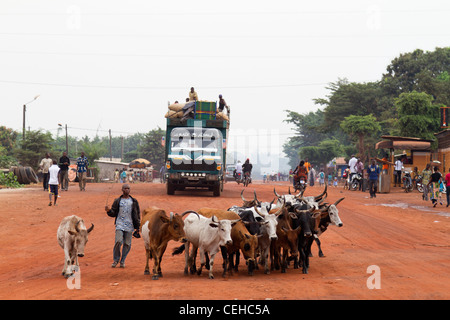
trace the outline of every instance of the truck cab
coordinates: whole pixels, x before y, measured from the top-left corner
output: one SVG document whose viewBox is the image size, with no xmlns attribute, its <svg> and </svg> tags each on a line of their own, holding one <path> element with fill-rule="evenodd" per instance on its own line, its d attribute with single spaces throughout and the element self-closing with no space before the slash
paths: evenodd
<svg viewBox="0 0 450 320">
<path fill-rule="evenodd" d="M 167 118 L 166 141 L 166 155 L 165 157 L 167 189 L 167 194 L 172 195 L 178 190 L 195 189 L 202 189 L 212 191 L 214 196 L 219 196 L 223 188 L 225 162 L 226 158 L 226 139 L 228 126 L 226 121 L 216 120 L 207 120 L 187 119 L 183 121 L 179 119 L 173 119 Z"/>
</svg>

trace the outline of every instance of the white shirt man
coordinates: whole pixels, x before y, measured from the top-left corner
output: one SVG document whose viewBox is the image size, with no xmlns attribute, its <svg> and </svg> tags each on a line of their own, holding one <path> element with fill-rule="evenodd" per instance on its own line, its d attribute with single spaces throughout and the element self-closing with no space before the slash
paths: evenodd
<svg viewBox="0 0 450 320">
<path fill-rule="evenodd" d="M 51 161 L 53 162 L 52 166 L 48 169 L 49 175 L 49 182 L 48 180 L 49 188 L 49 199 L 50 201 L 49 206 L 53 205 L 52 204 L 52 196 L 54 196 L 54 204 L 56 207 L 56 204 L 58 196 L 58 187 L 59 181 L 58 176 L 60 169 L 58 165 L 57 164 L 56 160 Z"/>
<path fill-rule="evenodd" d="M 242 165 L 239 161 L 236 165 L 236 173 L 241 173 L 242 175 Z"/>
<path fill-rule="evenodd" d="M 403 166 L 403 162 L 399 159 L 398 158 L 395 162 L 394 167 L 395 172 L 394 175 L 394 187 L 398 186 L 397 185 L 397 182 L 401 187 L 401 175 Z"/>
<path fill-rule="evenodd" d="M 403 166 L 403 164 L 401 160 L 399 158 L 397 161 L 396 159 L 395 166 L 395 170 L 397 171 L 401 171 Z"/>
<path fill-rule="evenodd" d="M 350 173 L 352 174 L 357 172 L 357 166 L 356 168 L 357 160 L 357 159 L 353 154 L 351 159 L 350 159 L 348 164 L 350 168 Z"/>
</svg>

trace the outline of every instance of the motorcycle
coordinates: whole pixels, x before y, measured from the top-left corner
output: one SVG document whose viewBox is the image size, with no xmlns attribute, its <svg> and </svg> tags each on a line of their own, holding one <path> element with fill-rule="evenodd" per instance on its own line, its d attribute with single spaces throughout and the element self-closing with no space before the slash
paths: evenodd
<svg viewBox="0 0 450 320">
<path fill-rule="evenodd" d="M 303 191 L 305 190 L 307 186 L 306 179 L 303 177 L 301 177 L 295 181 L 294 186 L 295 191 L 293 192 L 299 191 Z"/>
<path fill-rule="evenodd" d="M 354 191 L 358 189 L 360 184 L 362 183 L 362 175 L 359 173 L 354 173 L 352 176 L 350 183 L 350 190 Z"/>
<path fill-rule="evenodd" d="M 236 181 L 238 185 L 243 182 L 242 178 L 242 174 L 237 172 L 235 174 L 235 181 Z"/>
<path fill-rule="evenodd" d="M 413 182 L 413 183 L 415 187 L 418 191 L 418 192 L 423 193 L 424 189 L 422 181 L 422 176 L 420 175 L 418 175 L 414 181 Z"/>
<path fill-rule="evenodd" d="M 403 185 L 404 190 L 405 188 L 405 192 L 412 192 L 414 188 L 414 185 L 413 185 L 411 176 L 409 171 L 404 171 L 404 174 L 402 179 Z"/>
</svg>

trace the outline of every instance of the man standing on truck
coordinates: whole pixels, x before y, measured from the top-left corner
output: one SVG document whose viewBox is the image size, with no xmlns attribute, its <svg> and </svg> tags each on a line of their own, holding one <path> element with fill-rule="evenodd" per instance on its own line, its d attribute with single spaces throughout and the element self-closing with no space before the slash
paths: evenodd
<svg viewBox="0 0 450 320">
<path fill-rule="evenodd" d="M 223 112 L 223 109 L 226 108 L 229 115 L 230 111 L 229 106 L 228 106 L 223 98 L 222 94 L 220 94 L 219 97 L 219 105 L 218 110 L 219 112 Z"/>
</svg>

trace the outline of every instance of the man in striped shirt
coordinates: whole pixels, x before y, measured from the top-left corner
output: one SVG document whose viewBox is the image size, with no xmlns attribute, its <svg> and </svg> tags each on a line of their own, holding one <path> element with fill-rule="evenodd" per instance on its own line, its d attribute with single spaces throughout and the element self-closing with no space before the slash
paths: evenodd
<svg viewBox="0 0 450 320">
<path fill-rule="evenodd" d="M 81 152 L 81 156 L 77 159 L 77 173 L 79 181 L 79 185 L 80 191 L 85 191 L 87 172 L 89 164 L 88 160 L 84 153 L 85 152 Z"/>
</svg>

